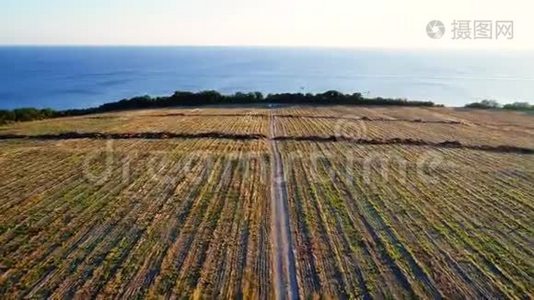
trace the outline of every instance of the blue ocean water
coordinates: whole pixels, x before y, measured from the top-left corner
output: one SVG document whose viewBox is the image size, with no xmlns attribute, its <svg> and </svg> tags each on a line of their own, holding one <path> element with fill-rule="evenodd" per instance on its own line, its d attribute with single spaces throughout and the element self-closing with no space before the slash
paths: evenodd
<svg viewBox="0 0 534 300">
<path fill-rule="evenodd" d="M 344 92 L 360 92 L 367 96 L 399 97 L 417 100 L 429 100 L 450 106 L 459 106 L 472 101 L 484 99 L 496 99 L 502 102 L 519 101 L 534 101 L 534 53 L 520 52 L 440 51 L 370 50 L 297 48 L 179 47 L 0 47 L 0 108 L 31 107 L 49 107 L 58 109 L 87 107 L 138 95 L 168 95 L 177 90 L 197 91 L 202 90 L 217 90 L 223 93 L 258 91 L 266 93 L 281 92 L 321 92 L 334 89 Z"/>
</svg>

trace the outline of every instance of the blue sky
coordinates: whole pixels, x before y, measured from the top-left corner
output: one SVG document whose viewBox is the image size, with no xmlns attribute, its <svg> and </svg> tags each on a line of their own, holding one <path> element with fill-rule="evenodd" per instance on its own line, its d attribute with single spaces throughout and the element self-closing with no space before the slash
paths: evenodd
<svg viewBox="0 0 534 300">
<path fill-rule="evenodd" d="M 283 46 L 366 47 L 407 48 L 462 48 L 466 47 L 508 49 L 534 49 L 534 24 L 531 17 L 534 5 L 528 0 L 452 0 L 439 2 L 424 0 L 377 0 L 369 1 L 347 0 L 196 0 L 192 1 L 148 0 L 0 0 L 0 44 L 93 45 L 250 45 Z M 440 40 L 433 40 L 426 37 L 425 27 L 430 20 L 439 19 L 449 26 L 454 19 L 514 20 L 515 36 L 512 41 L 454 41 L 447 37 Z"/>
</svg>

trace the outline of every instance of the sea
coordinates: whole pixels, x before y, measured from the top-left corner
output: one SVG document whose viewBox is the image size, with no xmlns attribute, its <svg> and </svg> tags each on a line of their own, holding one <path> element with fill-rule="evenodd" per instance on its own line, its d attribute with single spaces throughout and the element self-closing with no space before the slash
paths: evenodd
<svg viewBox="0 0 534 300">
<path fill-rule="evenodd" d="M 178 90 L 185 91 L 215 90 L 226 93 L 259 91 L 263 93 L 293 92 L 314 93 L 332 90 L 348 93 L 360 92 L 367 97 L 389 97 L 431 101 L 448 106 L 462 106 L 467 103 L 484 99 L 493 99 L 504 103 L 523 101 L 534 103 L 534 53 L 525 51 L 435 50 L 332 49 L 328 48 L 215 47 L 30 47 L 8 46 L 0 48 L 0 109 L 10 109 L 20 107 L 31 107 L 60 109 L 92 107 L 108 102 L 141 95 L 164 96 Z"/>
</svg>

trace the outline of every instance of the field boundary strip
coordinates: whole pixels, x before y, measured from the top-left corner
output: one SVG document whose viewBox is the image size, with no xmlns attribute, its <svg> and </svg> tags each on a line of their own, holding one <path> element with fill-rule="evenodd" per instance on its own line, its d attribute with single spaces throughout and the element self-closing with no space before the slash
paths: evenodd
<svg viewBox="0 0 534 300">
<path fill-rule="evenodd" d="M 395 145 L 418 146 L 426 146 L 440 148 L 477 150 L 481 151 L 501 153 L 534 154 L 534 148 L 530 148 L 507 145 L 478 145 L 464 144 L 458 141 L 445 141 L 437 142 L 418 139 L 391 138 L 389 139 L 370 139 L 354 138 L 343 136 L 277 136 L 269 137 L 263 134 L 234 134 L 218 132 L 211 132 L 192 134 L 165 132 L 118 133 L 111 133 L 89 132 L 85 133 L 71 132 L 66 133 L 35 135 L 28 135 L 10 134 L 0 135 L 0 140 L 36 140 L 40 141 L 53 140 L 90 139 L 111 140 L 134 139 L 152 139 L 156 140 L 171 139 L 200 139 L 205 138 L 239 140 L 260 140 L 293 141 L 328 142 L 347 142 L 364 145 Z"/>
</svg>

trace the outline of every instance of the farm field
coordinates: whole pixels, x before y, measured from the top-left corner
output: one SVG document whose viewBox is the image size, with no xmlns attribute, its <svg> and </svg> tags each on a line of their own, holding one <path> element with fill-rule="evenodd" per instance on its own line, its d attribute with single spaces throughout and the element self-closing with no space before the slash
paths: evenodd
<svg viewBox="0 0 534 300">
<path fill-rule="evenodd" d="M 166 296 L 192 294 L 201 291 L 203 295 L 266 297 L 270 291 L 268 204 L 265 174 L 264 147 L 262 141 L 249 143 L 199 140 L 181 142 L 132 140 L 114 141 L 109 152 L 105 141 L 84 141 L 25 143 L 4 146 L 2 153 L 0 244 L 0 293 L 5 296 L 25 295 L 29 297 L 107 297 Z"/>
<path fill-rule="evenodd" d="M 324 137 L 335 136 L 348 136 L 352 138 L 373 139 L 421 139 L 434 142 L 449 141 L 458 141 L 463 143 L 483 145 L 510 145 L 534 148 L 534 126 L 533 117 L 511 112 L 493 112 L 495 122 L 491 123 L 491 113 L 482 111 L 480 120 L 476 120 L 477 114 L 460 109 L 436 108 L 367 108 L 340 106 L 329 106 L 325 107 L 292 107 L 276 109 L 274 113 L 265 108 L 237 108 L 171 109 L 132 111 L 121 113 L 112 113 L 29 122 L 0 127 L 0 135 L 13 134 L 33 135 L 58 134 L 67 132 L 134 133 L 167 132 L 178 134 L 198 134 L 214 132 L 222 134 L 245 134 L 269 135 L 269 114 L 277 115 L 276 130 L 280 136 L 320 136 Z"/>
<path fill-rule="evenodd" d="M 287 185 L 292 218 L 300 284 L 305 291 L 345 297 L 412 298 L 456 297 L 462 295 L 472 298 L 482 298 L 490 295 L 501 298 L 521 297 L 532 293 L 533 264 L 532 241 L 534 159 L 515 155 L 479 153 L 467 150 L 450 150 L 396 146 L 362 146 L 339 143 L 284 142 L 282 148 L 288 181 Z M 427 165 L 418 169 L 421 162 Z"/>
<path fill-rule="evenodd" d="M 13 124 L 0 127 L 0 298 L 233 298 L 267 299 L 288 297 L 293 298 L 533 298 L 534 285 L 534 116 L 517 113 L 441 108 L 327 106 L 231 107 L 180 108 L 130 111 Z M 65 135 L 73 132 L 96 134 L 82 137 Z"/>
</svg>

